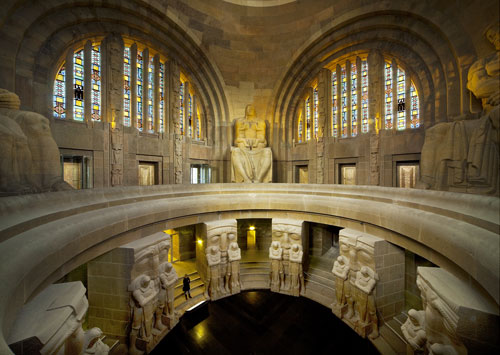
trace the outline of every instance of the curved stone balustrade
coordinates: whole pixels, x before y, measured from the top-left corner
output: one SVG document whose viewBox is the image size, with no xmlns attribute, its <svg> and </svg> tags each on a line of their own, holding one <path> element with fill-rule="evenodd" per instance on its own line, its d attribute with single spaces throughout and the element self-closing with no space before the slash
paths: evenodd
<svg viewBox="0 0 500 355">
<path fill-rule="evenodd" d="M 351 228 L 378 236 L 422 256 L 484 290 L 497 306 L 499 301 L 499 220 L 500 200 L 495 198 L 443 192 L 362 186 L 277 184 L 211 184 L 207 185 L 168 185 L 149 187 L 130 187 L 61 192 L 3 198 L 0 202 L 0 316 L 4 335 L 0 337 L 0 353 L 9 353 L 5 339 L 18 310 L 39 291 L 76 267 L 116 247 L 164 229 L 227 218 L 293 218 Z"/>
</svg>

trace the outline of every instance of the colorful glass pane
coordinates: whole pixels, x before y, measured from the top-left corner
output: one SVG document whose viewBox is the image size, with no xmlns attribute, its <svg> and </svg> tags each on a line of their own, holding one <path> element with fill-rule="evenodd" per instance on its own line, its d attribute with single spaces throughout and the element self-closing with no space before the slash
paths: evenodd
<svg viewBox="0 0 500 355">
<path fill-rule="evenodd" d="M 137 125 L 138 129 L 142 131 L 143 127 L 143 70 L 143 60 L 142 51 L 138 51 L 137 56 Z"/>
<path fill-rule="evenodd" d="M 74 71 L 74 78 L 73 82 L 74 86 L 74 110 L 73 115 L 74 120 L 84 121 L 84 99 L 83 95 L 84 91 L 84 50 L 82 49 L 74 53 L 73 59 Z"/>
<path fill-rule="evenodd" d="M 306 100 L 306 139 L 308 142 L 311 138 L 311 114 L 311 105 L 309 96 Z"/>
<path fill-rule="evenodd" d="M 341 66 L 341 111 L 342 109 L 341 125 L 342 137 L 347 137 L 348 135 L 348 130 L 347 132 L 348 124 L 348 118 L 347 113 L 348 115 L 347 88 L 347 82 L 346 71 L 345 66 Z"/>
<path fill-rule="evenodd" d="M 397 77 L 397 100 L 398 105 L 397 116 L 397 130 L 404 130 L 406 125 L 405 94 L 406 87 L 405 84 L 405 71 L 398 66 Z"/>
<path fill-rule="evenodd" d="M 197 106 L 197 120 L 196 133 L 196 137 L 197 139 L 201 139 L 201 116 L 199 108 Z"/>
<path fill-rule="evenodd" d="M 368 64 L 366 60 L 363 60 L 361 64 L 361 118 L 362 132 L 366 134 L 369 130 L 369 120 L 368 97 Z"/>
<path fill-rule="evenodd" d="M 298 141 L 299 143 L 303 142 L 303 121 L 302 114 L 299 114 L 298 123 Z"/>
<path fill-rule="evenodd" d="M 393 81 L 392 68 L 392 64 L 386 61 L 385 66 L 385 129 L 392 129 L 393 123 Z"/>
<path fill-rule="evenodd" d="M 66 118 L 66 96 L 65 92 L 66 88 L 65 82 L 66 76 L 65 66 L 63 65 L 59 71 L 54 82 L 53 101 L 53 105 L 54 117 L 62 119 Z"/>
<path fill-rule="evenodd" d="M 338 88 L 337 82 L 337 78 L 336 71 L 333 71 L 332 74 L 332 128 L 332 132 L 334 137 L 338 136 L 338 105 L 337 86 Z"/>
<path fill-rule="evenodd" d="M 131 126 L 131 87 L 130 89 L 131 83 L 131 68 L 130 57 L 131 59 L 130 47 L 125 47 L 124 50 L 124 126 Z"/>
<path fill-rule="evenodd" d="M 180 92 L 179 90 L 180 96 L 180 109 L 179 113 L 180 129 L 180 134 L 184 134 L 184 95 L 185 87 L 184 82 L 181 81 L 180 86 Z"/>
<path fill-rule="evenodd" d="M 160 89 L 159 87 L 160 95 L 159 101 L 160 115 L 160 132 L 164 132 L 164 115 L 165 101 L 164 97 L 165 89 L 165 64 L 161 62 L 160 61 L 159 68 L 159 83 Z"/>
<path fill-rule="evenodd" d="M 154 69 L 155 71 L 154 62 L 154 58 L 150 57 L 149 61 L 148 74 L 148 114 L 149 120 L 151 123 L 151 128 L 154 128 L 154 91 Z"/>
<path fill-rule="evenodd" d="M 101 59 L 100 46 L 97 45 L 92 47 L 92 74 L 91 79 L 92 91 L 92 110 L 91 108 L 92 116 L 92 120 L 99 121 L 101 120 Z"/>
<path fill-rule="evenodd" d="M 358 81 L 357 68 L 356 64 L 352 63 L 351 66 L 351 122 L 351 136 L 357 136 L 358 131 L 357 124 L 357 116 L 358 112 L 357 103 L 357 89 Z"/>
<path fill-rule="evenodd" d="M 314 125 L 314 137 L 317 138 L 318 138 L 318 134 L 319 114 L 319 110 L 318 93 L 318 89 L 316 86 L 313 91 L 313 105 Z"/>
<path fill-rule="evenodd" d="M 411 128 L 417 128 L 420 126 L 419 113 L 419 106 L 418 93 L 413 83 L 412 82 L 410 87 L 411 105 Z"/>
<path fill-rule="evenodd" d="M 193 137 L 193 126 L 194 122 L 193 117 L 193 109 L 192 111 L 193 98 L 191 94 L 188 94 L 187 99 L 188 97 L 188 110 L 187 114 L 188 134 L 189 137 Z"/>
</svg>

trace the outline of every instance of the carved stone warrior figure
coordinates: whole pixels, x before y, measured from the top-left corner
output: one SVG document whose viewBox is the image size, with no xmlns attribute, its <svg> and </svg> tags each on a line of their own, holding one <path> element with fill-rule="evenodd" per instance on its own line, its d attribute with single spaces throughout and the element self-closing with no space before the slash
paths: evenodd
<svg viewBox="0 0 500 355">
<path fill-rule="evenodd" d="M 364 265 L 358 273 L 357 271 L 355 284 L 356 288 L 355 296 L 356 302 L 356 306 L 359 318 L 358 331 L 362 331 L 365 336 L 365 332 L 362 329 L 371 323 L 372 329 L 369 335 L 371 339 L 378 337 L 378 321 L 376 313 L 375 300 L 373 293 L 378 277 L 376 273 L 370 268 Z"/>
<path fill-rule="evenodd" d="M 152 335 L 157 291 L 155 290 L 154 283 L 148 275 L 139 275 L 131 284 L 128 289 L 132 291 L 131 299 L 132 321 L 132 329 L 130 333 L 130 343 L 129 354 L 142 354 L 144 351 L 137 349 L 137 340 L 139 339 L 148 344 L 153 339 Z"/>
<path fill-rule="evenodd" d="M 220 286 L 220 273 L 221 253 L 219 248 L 215 246 L 207 248 L 206 253 L 207 260 L 209 268 L 207 276 L 207 288 L 205 294 L 205 298 L 217 299 L 221 293 Z"/>
<path fill-rule="evenodd" d="M 235 125 L 235 139 L 234 143 L 236 147 L 231 147 L 232 182 L 245 182 L 247 183 L 272 182 L 272 154 L 271 149 L 267 147 L 266 132 L 266 124 L 264 120 L 256 116 L 255 110 L 252 105 L 248 105 L 245 110 L 245 118 L 237 119 Z"/>
<path fill-rule="evenodd" d="M 401 327 L 402 332 L 405 338 L 412 350 L 411 351 L 415 352 L 419 351 L 423 353 L 426 341 L 425 322 L 425 311 L 418 311 L 414 309 L 410 309 L 408 312 L 408 317 L 405 323 Z"/>
<path fill-rule="evenodd" d="M 305 291 L 304 278 L 303 274 L 302 261 L 303 255 L 302 246 L 298 244 L 293 244 L 290 251 L 289 260 L 290 284 L 290 291 L 291 295 L 295 296 L 299 296 L 301 292 L 304 293 Z"/>
<path fill-rule="evenodd" d="M 169 261 L 160 265 L 160 276 L 161 286 L 159 294 L 159 300 L 160 306 L 163 310 L 162 314 L 169 318 L 171 326 L 175 322 L 174 293 L 175 285 L 178 280 L 178 276 L 174 267 Z"/>
<path fill-rule="evenodd" d="M 350 266 L 349 265 L 349 261 L 344 255 L 340 255 L 334 263 L 332 271 L 335 277 L 335 285 L 336 301 L 332 305 L 332 310 L 340 319 L 342 316 L 342 308 L 347 305 L 344 287 L 348 285 L 348 278 Z"/>
<path fill-rule="evenodd" d="M 229 272 L 229 281 L 232 295 L 241 291 L 240 275 L 240 270 L 241 250 L 238 246 L 238 244 L 234 241 L 230 243 L 228 251 L 229 267 L 228 266 Z"/>
<path fill-rule="evenodd" d="M 269 257 L 271 260 L 270 285 L 270 289 L 275 292 L 279 292 L 281 286 L 280 281 L 282 279 L 283 271 L 282 258 L 283 250 L 280 245 L 280 242 L 274 241 L 269 249 Z"/>
<path fill-rule="evenodd" d="M 301 244 L 302 221 L 291 220 L 287 219 L 273 219 L 272 226 L 272 241 L 278 241 L 282 250 L 282 269 L 283 271 L 280 275 L 280 290 L 285 291 L 290 290 L 290 251 L 292 244 Z"/>
<path fill-rule="evenodd" d="M 496 51 L 492 54 L 475 62 L 469 69 L 467 87 L 482 103 L 483 112 L 481 118 L 472 120 L 462 119 L 452 122 L 439 123 L 426 130 L 424 144 L 421 155 L 421 179 L 418 185 L 420 188 L 493 195 L 499 195 L 499 164 L 500 96 L 500 41 L 498 23 L 489 27 L 486 33 L 486 37 L 494 46 Z"/>
<path fill-rule="evenodd" d="M 97 355 L 107 355 L 109 352 L 109 346 L 103 343 L 100 338 L 102 337 L 103 333 L 99 328 L 94 327 L 86 331 L 84 335 L 83 350 L 84 355 L 88 354 Z"/>
</svg>

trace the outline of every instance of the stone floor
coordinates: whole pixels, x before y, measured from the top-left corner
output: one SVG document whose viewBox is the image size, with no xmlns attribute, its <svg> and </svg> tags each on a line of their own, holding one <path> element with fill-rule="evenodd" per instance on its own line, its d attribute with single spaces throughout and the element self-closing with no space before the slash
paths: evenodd
<svg viewBox="0 0 500 355">
<path fill-rule="evenodd" d="M 250 291 L 214 302 L 208 303 L 208 316 L 202 320 L 192 320 L 189 313 L 183 317 L 177 327 L 168 334 L 152 353 L 156 355 L 169 353 L 176 354 L 302 354 L 377 354 L 376 350 L 370 342 L 362 339 L 346 325 L 335 317 L 329 309 L 303 297 L 297 298 L 264 291 Z"/>
</svg>

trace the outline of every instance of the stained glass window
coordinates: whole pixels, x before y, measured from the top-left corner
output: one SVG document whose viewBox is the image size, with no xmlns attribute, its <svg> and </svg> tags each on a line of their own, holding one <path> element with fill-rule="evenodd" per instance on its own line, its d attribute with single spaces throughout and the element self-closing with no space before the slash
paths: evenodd
<svg viewBox="0 0 500 355">
<path fill-rule="evenodd" d="M 189 137 L 193 137 L 193 122 L 194 124 L 193 115 L 193 107 L 192 109 L 193 102 L 193 98 L 191 94 L 189 94 L 187 95 L 188 101 L 188 108 L 187 117 L 188 131 L 188 135 Z"/>
<path fill-rule="evenodd" d="M 419 106 L 418 93 L 413 83 L 412 82 L 410 87 L 411 105 L 411 128 L 417 128 L 420 126 L 419 113 Z"/>
<path fill-rule="evenodd" d="M 351 136 L 356 136 L 358 132 L 357 123 L 357 115 L 358 111 L 357 104 L 357 89 L 358 81 L 357 68 L 356 64 L 352 63 L 351 66 L 351 122 Z"/>
<path fill-rule="evenodd" d="M 74 65 L 74 81 L 73 79 L 74 87 L 74 119 L 76 120 L 83 121 L 84 119 L 84 70 L 84 50 L 82 49 L 74 53 L 73 59 Z"/>
<path fill-rule="evenodd" d="M 185 92 L 184 94 L 185 89 L 185 85 L 184 82 L 181 81 L 180 88 L 180 112 L 179 110 L 180 116 L 180 133 L 183 134 L 184 134 L 184 100 Z"/>
<path fill-rule="evenodd" d="M 126 46 L 124 49 L 124 126 L 131 126 L 131 106 L 130 108 L 131 102 L 131 68 L 130 57 L 131 59 L 130 47 Z"/>
<path fill-rule="evenodd" d="M 398 67 L 397 76 L 397 102 L 398 106 L 397 113 L 397 130 L 404 130 L 406 125 L 405 94 L 406 87 L 405 86 L 405 74 L 404 70 Z"/>
<path fill-rule="evenodd" d="M 393 81 L 392 68 L 392 64 L 386 61 L 385 66 L 385 129 L 392 129 L 393 123 Z"/>
<path fill-rule="evenodd" d="M 303 142 L 303 121 L 302 112 L 299 113 L 298 126 L 298 141 L 299 143 Z"/>
<path fill-rule="evenodd" d="M 337 75 L 335 69 L 332 73 L 332 132 L 334 137 L 338 137 L 338 116 L 337 112 L 338 108 L 337 84 Z"/>
<path fill-rule="evenodd" d="M 153 128 L 154 124 L 154 70 L 155 72 L 154 63 L 154 58 L 151 56 L 149 60 L 148 75 L 148 116 L 151 122 L 151 128 Z"/>
<path fill-rule="evenodd" d="M 306 139 L 308 142 L 311 138 L 311 119 L 310 114 L 311 116 L 311 109 L 310 98 L 309 96 L 306 100 Z"/>
<path fill-rule="evenodd" d="M 319 110 L 318 93 L 318 89 L 316 86 L 313 91 L 313 97 L 314 125 L 314 137 L 317 138 L 318 138 L 318 134 L 319 114 Z"/>
<path fill-rule="evenodd" d="M 160 97 L 159 101 L 160 117 L 160 132 L 164 132 L 164 109 L 165 101 L 164 97 L 165 91 L 165 64 L 161 62 L 159 64 L 159 83 Z"/>
<path fill-rule="evenodd" d="M 347 126 L 348 128 L 348 115 L 347 88 L 347 84 L 346 71 L 345 66 L 341 66 L 341 88 L 342 102 L 341 100 L 342 115 L 341 119 L 342 119 L 341 123 L 342 137 L 347 137 L 348 135 Z"/>
<path fill-rule="evenodd" d="M 92 74 L 91 78 L 92 90 L 92 119 L 97 121 L 101 120 L 101 60 L 100 46 L 92 46 Z"/>
<path fill-rule="evenodd" d="M 54 117 L 62 119 L 66 118 L 66 97 L 65 92 L 66 88 L 65 81 L 66 77 L 66 73 L 65 66 L 63 65 L 56 76 L 55 82 L 54 83 L 53 104 Z"/>
<path fill-rule="evenodd" d="M 143 95 L 142 91 L 143 85 L 143 60 L 142 51 L 138 51 L 137 56 L 137 126 L 139 130 L 143 130 Z"/>
<path fill-rule="evenodd" d="M 198 105 L 200 104 L 197 104 L 197 116 L 196 114 L 197 119 L 196 132 L 196 137 L 197 139 L 201 139 L 201 116 L 200 111 Z"/>
<path fill-rule="evenodd" d="M 367 133 L 369 130 L 369 120 L 368 97 L 368 64 L 366 60 L 361 61 L 361 120 L 362 120 L 361 124 L 363 133 Z"/>
</svg>

